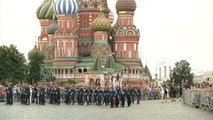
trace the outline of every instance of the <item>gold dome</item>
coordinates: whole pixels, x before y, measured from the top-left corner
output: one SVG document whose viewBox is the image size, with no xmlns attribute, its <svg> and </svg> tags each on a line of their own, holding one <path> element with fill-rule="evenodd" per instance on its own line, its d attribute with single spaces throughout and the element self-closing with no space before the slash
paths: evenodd
<svg viewBox="0 0 213 120">
<path fill-rule="evenodd" d="M 97 17 L 91 24 L 91 28 L 95 31 L 109 31 L 111 27 L 111 22 L 104 16 L 103 12 L 100 12 L 100 13 Z"/>
</svg>

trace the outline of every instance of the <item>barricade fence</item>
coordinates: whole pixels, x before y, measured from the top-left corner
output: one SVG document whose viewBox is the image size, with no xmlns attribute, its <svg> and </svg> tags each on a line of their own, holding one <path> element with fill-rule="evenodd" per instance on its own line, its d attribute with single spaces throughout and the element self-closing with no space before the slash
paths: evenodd
<svg viewBox="0 0 213 120">
<path fill-rule="evenodd" d="M 192 106 L 196 108 L 207 109 L 205 110 L 213 111 L 213 91 L 203 90 L 194 90 L 190 89 L 192 90 L 184 90 L 183 93 L 183 102 L 184 104 Z"/>
</svg>

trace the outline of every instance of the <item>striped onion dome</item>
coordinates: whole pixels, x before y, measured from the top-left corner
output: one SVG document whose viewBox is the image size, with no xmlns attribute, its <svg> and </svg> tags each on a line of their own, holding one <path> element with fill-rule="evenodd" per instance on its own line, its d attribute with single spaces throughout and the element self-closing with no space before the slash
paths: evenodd
<svg viewBox="0 0 213 120">
<path fill-rule="evenodd" d="M 117 0 L 116 5 L 116 10 L 119 11 L 135 11 L 136 9 L 136 4 L 135 0 Z"/>
<path fill-rule="evenodd" d="M 52 19 L 53 15 L 53 11 L 54 13 L 53 8 L 54 4 L 54 0 L 44 0 L 42 4 L 37 8 L 36 14 L 38 19 Z"/>
<path fill-rule="evenodd" d="M 109 31 L 111 27 L 111 22 L 104 16 L 103 12 L 100 12 L 100 13 L 91 24 L 91 28 L 95 31 Z"/>
<path fill-rule="evenodd" d="M 58 25 L 57 24 L 56 20 L 53 20 L 49 26 L 47 28 L 47 33 L 50 34 L 54 34 L 54 33 L 56 30 Z"/>
<path fill-rule="evenodd" d="M 78 3 L 77 5 L 76 0 L 57 0 L 55 4 L 54 9 L 57 14 L 69 14 L 76 15 L 78 11 Z"/>
</svg>

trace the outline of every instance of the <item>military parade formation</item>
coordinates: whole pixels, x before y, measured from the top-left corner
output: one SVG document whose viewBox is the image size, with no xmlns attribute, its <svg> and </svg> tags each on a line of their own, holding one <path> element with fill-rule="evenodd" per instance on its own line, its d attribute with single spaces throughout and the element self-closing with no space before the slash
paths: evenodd
<svg viewBox="0 0 213 120">
<path fill-rule="evenodd" d="M 46 103 L 60 105 L 61 103 L 69 105 L 76 105 L 74 104 L 81 105 L 92 105 L 103 106 L 101 105 L 110 106 L 111 108 L 116 107 L 121 107 L 128 106 L 128 107 L 135 103 L 140 104 L 141 97 L 142 97 L 140 88 L 138 87 L 115 87 L 114 89 L 111 87 L 104 87 L 96 86 L 98 87 L 84 86 L 64 85 L 65 86 L 55 85 L 35 85 L 31 87 L 31 86 L 27 84 L 20 86 L 20 94 L 16 94 L 17 98 L 16 100 L 13 100 L 14 96 L 13 95 L 13 88 L 11 87 L 7 87 L 6 90 L 7 91 L 6 104 L 13 104 L 13 101 L 19 102 L 26 105 L 35 104 L 45 105 Z"/>
</svg>

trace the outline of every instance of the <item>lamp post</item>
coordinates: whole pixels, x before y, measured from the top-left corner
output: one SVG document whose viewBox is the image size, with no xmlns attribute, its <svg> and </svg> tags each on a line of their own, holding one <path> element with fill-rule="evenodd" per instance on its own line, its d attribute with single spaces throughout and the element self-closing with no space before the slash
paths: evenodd
<svg viewBox="0 0 213 120">
<path fill-rule="evenodd" d="M 107 76 L 107 72 L 104 65 L 103 67 L 102 65 L 102 69 L 104 77 L 104 83 L 106 87 L 108 84 L 108 79 L 106 78 Z"/>
</svg>

